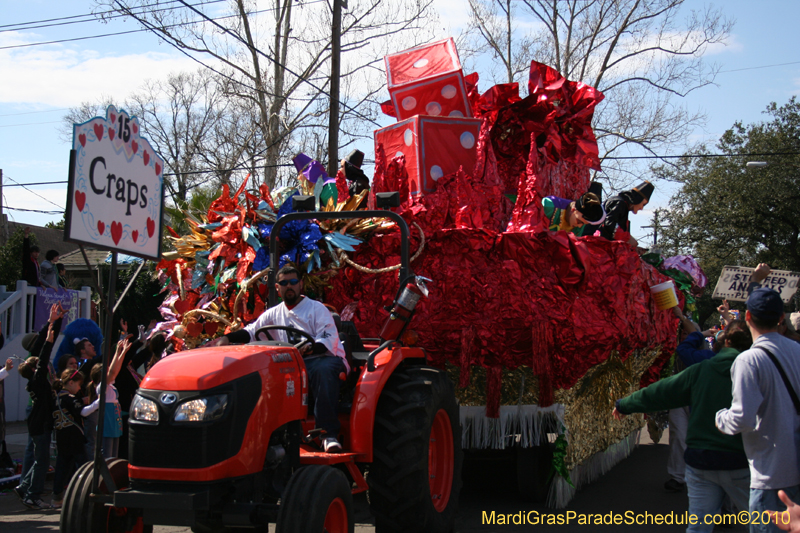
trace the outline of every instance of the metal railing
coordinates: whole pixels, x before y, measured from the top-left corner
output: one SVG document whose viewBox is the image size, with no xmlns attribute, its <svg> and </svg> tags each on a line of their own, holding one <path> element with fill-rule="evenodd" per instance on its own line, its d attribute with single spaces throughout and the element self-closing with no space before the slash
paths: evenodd
<svg viewBox="0 0 800 533">
<path fill-rule="evenodd" d="M 16 289 L 13 293 L 8 291 L 6 286 L 0 284 L 0 323 L 2 323 L 2 332 L 8 342 L 18 335 L 23 335 L 33 331 L 34 317 L 34 302 L 37 292 L 37 287 L 28 286 L 27 281 L 19 280 L 16 285 Z M 77 318 L 91 318 L 91 303 L 92 291 L 90 287 L 85 286 L 78 290 L 78 307 Z"/>
</svg>

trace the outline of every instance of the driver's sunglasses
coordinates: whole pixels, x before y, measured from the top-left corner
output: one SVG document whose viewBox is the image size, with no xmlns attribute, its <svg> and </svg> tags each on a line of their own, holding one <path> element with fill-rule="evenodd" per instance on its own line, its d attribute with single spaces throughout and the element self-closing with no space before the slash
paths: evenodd
<svg viewBox="0 0 800 533">
<path fill-rule="evenodd" d="M 295 279 L 286 280 L 282 280 L 277 282 L 277 283 L 282 286 L 293 285 L 299 284 L 300 280 L 295 278 Z"/>
</svg>

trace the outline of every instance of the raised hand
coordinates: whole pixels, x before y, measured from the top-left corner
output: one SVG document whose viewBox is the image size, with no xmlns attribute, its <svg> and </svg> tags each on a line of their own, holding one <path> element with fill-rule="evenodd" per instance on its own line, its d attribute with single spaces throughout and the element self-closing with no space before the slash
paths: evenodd
<svg viewBox="0 0 800 533">
<path fill-rule="evenodd" d="M 52 305 L 50 309 L 48 322 L 52 325 L 55 321 L 64 316 L 64 311 L 61 307 L 60 301 Z"/>
<path fill-rule="evenodd" d="M 770 275 L 771 271 L 770 266 L 765 263 L 760 263 L 754 270 L 752 277 L 752 281 L 760 283 Z"/>
<path fill-rule="evenodd" d="M 800 506 L 793 502 L 786 494 L 783 490 L 779 490 L 778 495 L 781 500 L 787 507 L 786 511 L 780 512 L 771 510 L 767 511 L 772 521 L 779 529 L 795 533 L 800 532 Z"/>
</svg>

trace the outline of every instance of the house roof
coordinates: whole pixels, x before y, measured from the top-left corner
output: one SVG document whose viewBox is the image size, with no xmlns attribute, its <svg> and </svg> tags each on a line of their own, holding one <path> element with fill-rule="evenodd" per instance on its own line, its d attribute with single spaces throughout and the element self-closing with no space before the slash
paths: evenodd
<svg viewBox="0 0 800 533">
<path fill-rule="evenodd" d="M 79 249 L 60 257 L 60 262 L 65 265 L 67 270 L 85 270 L 86 263 Z M 91 248 L 85 248 L 87 258 L 94 269 L 100 264 L 110 264 L 111 260 L 111 252 L 104 250 L 98 250 Z M 118 265 L 121 267 L 126 267 L 133 263 L 140 262 L 140 258 L 123 254 L 118 254 Z"/>
<path fill-rule="evenodd" d="M 86 270 L 86 263 L 80 249 L 77 249 L 60 257 L 60 262 L 65 265 L 67 270 Z M 106 263 L 106 259 L 110 256 L 110 252 L 103 250 L 98 250 L 89 248 L 85 248 L 87 258 L 93 269 L 96 269 L 97 265 L 104 264 Z"/>
<path fill-rule="evenodd" d="M 79 245 L 69 242 L 64 242 L 64 232 L 60 229 L 42 227 L 10 221 L 8 221 L 8 225 L 9 235 L 15 233 L 19 227 L 23 229 L 27 227 L 31 229 L 31 233 L 36 236 L 36 243 L 40 250 L 42 261 L 47 251 L 52 249 L 57 250 L 62 258 L 69 253 L 79 249 Z"/>
</svg>

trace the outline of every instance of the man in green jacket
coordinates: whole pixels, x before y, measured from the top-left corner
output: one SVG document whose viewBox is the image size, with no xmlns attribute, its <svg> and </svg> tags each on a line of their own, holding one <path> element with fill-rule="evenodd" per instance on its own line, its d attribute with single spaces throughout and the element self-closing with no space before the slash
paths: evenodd
<svg viewBox="0 0 800 533">
<path fill-rule="evenodd" d="M 724 346 L 716 356 L 689 367 L 676 375 L 666 378 L 617 401 L 613 414 L 618 419 L 630 414 L 660 411 L 687 406 L 691 407 L 686 440 L 685 462 L 690 514 L 696 516 L 697 523 L 688 525 L 687 532 L 713 532 L 713 516 L 719 513 L 726 492 L 741 511 L 749 508 L 749 467 L 740 436 L 723 435 L 715 426 L 715 416 L 718 410 L 729 406 L 732 398 L 731 366 L 737 355 L 751 346 L 752 338 L 744 321 L 734 320 L 726 326 Z"/>
</svg>

